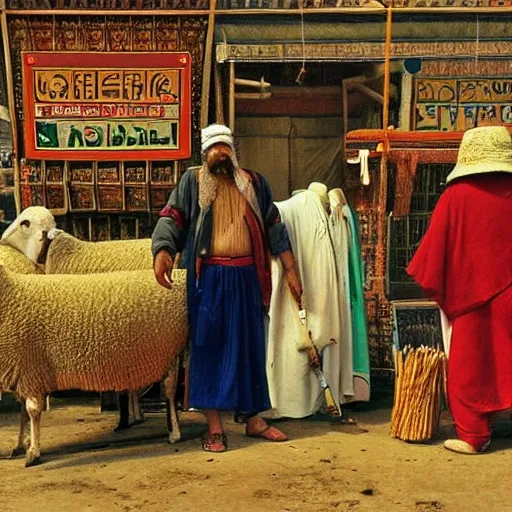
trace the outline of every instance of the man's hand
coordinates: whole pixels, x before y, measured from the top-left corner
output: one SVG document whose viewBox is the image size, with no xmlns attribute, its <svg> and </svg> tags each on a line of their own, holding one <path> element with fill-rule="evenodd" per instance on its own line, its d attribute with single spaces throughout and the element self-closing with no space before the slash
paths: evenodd
<svg viewBox="0 0 512 512">
<path fill-rule="evenodd" d="M 158 252 L 154 260 L 154 272 L 157 282 L 162 286 L 170 290 L 172 286 L 172 280 L 173 258 L 166 250 L 162 250 Z"/>
<path fill-rule="evenodd" d="M 285 275 L 292 294 L 300 308 L 302 297 L 302 288 L 296 265 L 295 259 L 290 249 L 279 254 L 279 256 L 285 271 Z"/>
<path fill-rule="evenodd" d="M 285 270 L 285 275 L 292 294 L 298 305 L 302 304 L 301 303 L 302 293 L 302 288 L 299 276 L 297 270 L 295 266 Z"/>
</svg>

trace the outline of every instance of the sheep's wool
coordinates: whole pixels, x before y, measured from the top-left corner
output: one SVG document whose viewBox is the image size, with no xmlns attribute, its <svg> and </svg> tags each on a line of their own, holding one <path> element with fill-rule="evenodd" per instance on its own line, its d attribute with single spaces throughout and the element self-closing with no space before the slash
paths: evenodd
<svg viewBox="0 0 512 512">
<path fill-rule="evenodd" d="M 21 252 L 4 242 L 0 242 L 0 265 L 8 271 L 20 274 L 42 274 L 43 272 L 40 268 L 35 265 Z"/>
<path fill-rule="evenodd" d="M 161 379 L 185 345 L 188 337 L 185 283 L 185 271 L 174 270 L 174 284 L 170 292 L 156 283 L 152 270 L 106 273 L 102 275 L 54 275 L 28 276 L 9 273 L 0 266 L 0 295 L 9 305 L 9 313 L 0 316 L 0 391 L 13 391 L 22 399 L 58 390 L 75 389 L 95 391 L 118 391 L 141 388 Z"/>
<path fill-rule="evenodd" d="M 130 270 L 152 269 L 153 264 L 153 257 L 151 251 L 151 239 L 147 239 L 100 242 L 87 242 L 81 241 L 69 234 L 63 233 L 56 236 L 49 246 L 45 270 L 47 274 L 74 274 L 97 273 Z"/>
</svg>

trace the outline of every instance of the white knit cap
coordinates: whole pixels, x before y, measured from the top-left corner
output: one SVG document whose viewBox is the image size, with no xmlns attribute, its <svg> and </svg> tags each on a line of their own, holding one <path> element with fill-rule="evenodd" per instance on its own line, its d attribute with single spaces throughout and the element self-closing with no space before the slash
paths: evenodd
<svg viewBox="0 0 512 512">
<path fill-rule="evenodd" d="M 213 124 L 201 130 L 201 147 L 203 155 L 211 146 L 218 143 L 222 143 L 226 144 L 234 151 L 234 141 L 232 133 L 230 129 L 226 126 L 219 124 Z"/>
<path fill-rule="evenodd" d="M 491 172 L 512 172 L 512 139 L 507 129 L 502 126 L 496 126 L 492 127 L 482 127 L 471 129 L 465 132 L 459 149 L 457 164 L 447 178 L 447 183 L 454 179 L 469 175 L 479 174 Z"/>
</svg>

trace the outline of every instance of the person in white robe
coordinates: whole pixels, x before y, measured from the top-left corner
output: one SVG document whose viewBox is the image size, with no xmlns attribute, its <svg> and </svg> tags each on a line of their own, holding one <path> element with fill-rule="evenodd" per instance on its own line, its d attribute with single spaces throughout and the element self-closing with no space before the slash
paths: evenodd
<svg viewBox="0 0 512 512">
<path fill-rule="evenodd" d="M 329 225 L 336 263 L 339 304 L 339 313 L 341 325 L 341 331 L 338 343 L 325 348 L 323 356 L 323 369 L 327 381 L 335 398 L 342 405 L 353 400 L 354 396 L 353 346 L 349 274 L 349 244 L 350 236 L 347 215 L 348 206 L 344 195 L 341 189 L 335 189 L 329 192 L 330 208 Z"/>
<path fill-rule="evenodd" d="M 341 333 L 341 321 L 336 262 L 329 226 L 329 218 L 318 194 L 309 190 L 298 194 L 285 201 L 276 203 L 282 220 L 286 227 L 303 285 L 303 307 L 307 310 L 308 325 L 313 341 L 320 352 L 327 345 L 340 343 Z M 299 309 L 283 279 L 283 269 L 278 259 L 272 262 L 272 296 L 269 314 L 267 364 L 267 375 L 272 409 L 270 417 L 302 418 L 316 413 L 324 404 L 324 394 L 317 377 L 310 367 L 307 352 L 298 350 L 303 336 L 303 327 L 298 316 Z"/>
</svg>

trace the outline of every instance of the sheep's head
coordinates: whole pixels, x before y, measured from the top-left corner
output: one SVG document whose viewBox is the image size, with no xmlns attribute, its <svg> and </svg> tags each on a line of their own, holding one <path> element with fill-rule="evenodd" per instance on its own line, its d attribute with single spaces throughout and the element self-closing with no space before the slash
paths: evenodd
<svg viewBox="0 0 512 512">
<path fill-rule="evenodd" d="M 24 254 L 35 264 L 44 262 L 49 242 L 48 233 L 56 228 L 55 219 L 47 208 L 35 206 L 26 209 L 15 219 L 2 235 L 2 240 L 9 245 L 15 248 Z"/>
</svg>

